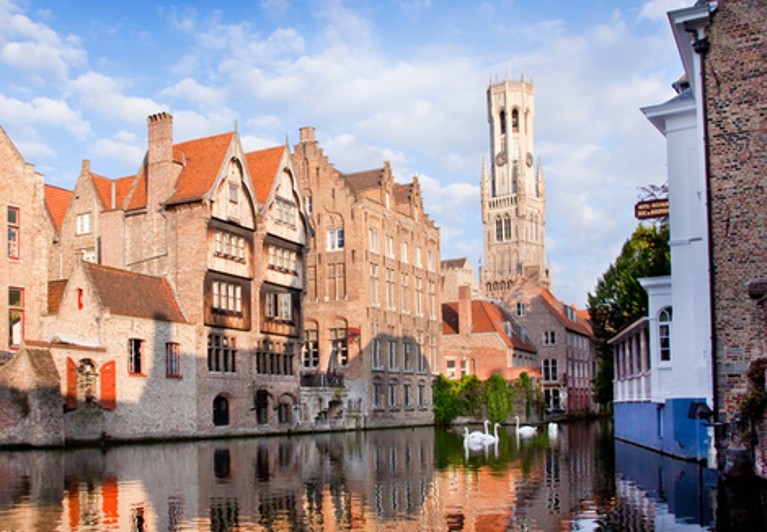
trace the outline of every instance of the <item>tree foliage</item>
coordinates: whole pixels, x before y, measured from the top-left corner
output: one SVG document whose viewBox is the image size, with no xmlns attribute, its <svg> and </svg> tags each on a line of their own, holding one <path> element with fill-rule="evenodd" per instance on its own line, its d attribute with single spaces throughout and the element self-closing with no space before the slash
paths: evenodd
<svg viewBox="0 0 767 532">
<path fill-rule="evenodd" d="M 597 357 L 599 363 L 595 380 L 595 401 L 602 405 L 608 405 L 612 400 L 613 361 L 611 351 L 606 343 L 608 339 L 623 328 L 646 314 L 647 310 L 647 296 L 637 279 L 644 277 L 670 275 L 669 229 L 667 224 L 659 225 L 639 225 L 631 236 L 624 244 L 619 256 L 598 281 L 594 293 L 588 293 L 588 305 L 596 341 Z"/>
</svg>

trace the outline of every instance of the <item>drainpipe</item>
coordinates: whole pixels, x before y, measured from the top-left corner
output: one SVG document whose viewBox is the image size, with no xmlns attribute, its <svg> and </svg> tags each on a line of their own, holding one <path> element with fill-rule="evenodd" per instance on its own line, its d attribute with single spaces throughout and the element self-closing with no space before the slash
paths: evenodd
<svg viewBox="0 0 767 532">
<path fill-rule="evenodd" d="M 712 217 L 709 150 L 706 105 L 705 66 L 705 56 L 711 46 L 705 34 L 705 28 L 699 27 L 689 31 L 693 34 L 692 48 L 695 53 L 694 60 L 698 74 L 698 90 L 696 95 L 698 108 L 698 124 L 702 137 L 702 151 L 701 156 L 705 181 L 706 199 L 707 246 L 709 278 L 709 296 L 711 367 L 713 413 L 711 423 L 714 427 L 714 448 L 718 448 L 718 441 L 717 427 L 724 425 L 721 417 L 719 396 L 716 330 L 715 290 L 713 246 L 713 230 Z M 720 458 L 717 450 L 717 462 L 721 462 Z"/>
</svg>

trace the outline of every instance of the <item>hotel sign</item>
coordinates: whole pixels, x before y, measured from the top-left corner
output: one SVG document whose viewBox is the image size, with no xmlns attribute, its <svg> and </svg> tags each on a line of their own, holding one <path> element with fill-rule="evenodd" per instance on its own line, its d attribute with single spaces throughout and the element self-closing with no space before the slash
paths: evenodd
<svg viewBox="0 0 767 532">
<path fill-rule="evenodd" d="M 635 204 L 635 218 L 641 220 L 665 217 L 669 216 L 669 203 L 668 199 L 656 199 L 654 200 L 643 201 Z"/>
</svg>

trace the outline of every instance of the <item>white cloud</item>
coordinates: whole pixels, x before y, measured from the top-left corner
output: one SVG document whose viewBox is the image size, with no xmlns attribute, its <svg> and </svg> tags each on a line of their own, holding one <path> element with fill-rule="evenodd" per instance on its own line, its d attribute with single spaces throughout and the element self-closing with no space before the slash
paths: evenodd
<svg viewBox="0 0 767 532">
<path fill-rule="evenodd" d="M 27 101 L 6 97 L 0 93 L 0 122 L 6 124 L 13 124 L 20 127 L 24 125 L 33 124 L 37 127 L 54 127 L 64 129 L 80 140 L 84 140 L 90 131 L 90 124 L 81 118 L 80 112 L 73 109 L 64 101 L 41 97 L 37 97 Z"/>
<path fill-rule="evenodd" d="M 690 0 L 650 0 L 641 7 L 639 15 L 639 19 L 660 20 L 667 20 L 667 12 L 673 10 L 691 6 L 694 5 L 694 1 Z"/>
<path fill-rule="evenodd" d="M 144 123 L 148 115 L 167 109 L 162 105 L 149 98 L 143 97 L 129 96 L 124 93 L 125 83 L 118 80 L 93 71 L 89 71 L 79 76 L 71 82 L 70 88 L 80 99 L 83 106 L 114 119 L 115 118 L 128 123 Z"/>
<path fill-rule="evenodd" d="M 104 138 L 98 139 L 89 145 L 88 153 L 92 159 L 103 159 L 115 161 L 122 164 L 127 167 L 137 169 L 146 151 L 145 139 L 139 140 L 133 133 L 125 131 L 119 131 L 112 139 Z M 98 173 L 100 172 L 94 165 L 94 171 Z M 107 176 L 113 178 L 124 176 Z"/>
<path fill-rule="evenodd" d="M 67 80 L 70 69 L 84 66 L 87 62 L 87 55 L 81 44 L 80 39 L 73 36 L 61 37 L 45 24 L 34 22 L 10 2 L 1 2 L 0 7 L 0 61 L 31 76 L 38 83 L 61 83 Z"/>
<path fill-rule="evenodd" d="M 199 107 L 216 107 L 221 105 L 226 102 L 227 95 L 224 89 L 207 86 L 202 85 L 194 79 L 189 78 L 185 78 L 171 86 L 164 89 L 159 93 L 161 97 L 169 99 L 178 99 L 185 100 Z"/>
</svg>

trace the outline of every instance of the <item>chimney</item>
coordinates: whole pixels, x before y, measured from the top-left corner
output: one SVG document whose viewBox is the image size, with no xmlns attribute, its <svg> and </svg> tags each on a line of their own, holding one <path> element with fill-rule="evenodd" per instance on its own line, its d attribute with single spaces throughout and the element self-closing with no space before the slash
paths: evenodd
<svg viewBox="0 0 767 532">
<path fill-rule="evenodd" d="M 471 288 L 469 284 L 458 287 L 458 314 L 459 336 L 464 336 L 468 335 L 472 327 L 472 303 Z"/>
<path fill-rule="evenodd" d="M 300 143 L 309 142 L 315 142 L 315 128 L 310 126 L 306 126 L 301 128 L 300 129 Z"/>
<path fill-rule="evenodd" d="M 156 210 L 158 205 L 166 201 L 172 193 L 175 184 L 173 178 L 173 117 L 168 113 L 163 112 L 148 116 L 147 188 L 147 209 Z"/>
</svg>

